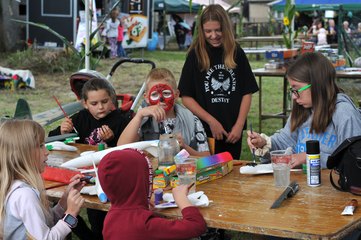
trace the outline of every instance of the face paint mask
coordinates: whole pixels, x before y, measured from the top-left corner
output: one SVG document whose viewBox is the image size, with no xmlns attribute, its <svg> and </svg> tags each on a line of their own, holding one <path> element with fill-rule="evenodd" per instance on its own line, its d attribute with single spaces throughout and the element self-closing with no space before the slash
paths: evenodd
<svg viewBox="0 0 361 240">
<path fill-rule="evenodd" d="M 166 105 L 167 106 L 163 109 L 166 111 L 168 111 L 173 107 L 174 103 L 174 93 L 172 89 L 169 85 L 165 84 L 157 84 L 150 89 L 148 97 L 149 103 L 152 105 L 156 105 L 160 103 L 165 103 Z"/>
</svg>

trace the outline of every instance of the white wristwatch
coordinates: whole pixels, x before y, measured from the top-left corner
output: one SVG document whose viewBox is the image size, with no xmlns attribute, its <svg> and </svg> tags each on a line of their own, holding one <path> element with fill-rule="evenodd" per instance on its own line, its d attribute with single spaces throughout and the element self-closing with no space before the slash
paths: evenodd
<svg viewBox="0 0 361 240">
<path fill-rule="evenodd" d="M 77 226 L 78 220 L 78 219 L 70 214 L 66 214 L 62 219 L 70 228 L 75 228 Z"/>
</svg>

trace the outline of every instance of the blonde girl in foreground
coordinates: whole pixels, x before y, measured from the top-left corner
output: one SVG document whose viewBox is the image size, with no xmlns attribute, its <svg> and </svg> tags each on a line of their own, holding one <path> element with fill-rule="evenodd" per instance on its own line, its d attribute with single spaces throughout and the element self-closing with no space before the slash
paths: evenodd
<svg viewBox="0 0 361 240">
<path fill-rule="evenodd" d="M 80 182 L 80 175 L 77 175 L 72 178 L 70 183 L 57 205 L 51 209 L 47 199 L 43 181 L 41 174 L 44 170 L 49 153 L 45 146 L 45 130 L 37 123 L 30 120 L 9 120 L 0 124 L 0 174 L 1 178 L 0 193 L 0 239 L 63 239 L 71 232 L 71 228 L 76 224 L 76 218 L 84 201 L 80 194 L 80 190 L 84 186 L 85 182 Z"/>
</svg>

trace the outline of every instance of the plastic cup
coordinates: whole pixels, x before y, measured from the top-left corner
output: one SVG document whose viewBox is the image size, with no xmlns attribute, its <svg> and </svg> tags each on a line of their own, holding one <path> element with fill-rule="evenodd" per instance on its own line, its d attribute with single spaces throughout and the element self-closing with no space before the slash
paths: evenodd
<svg viewBox="0 0 361 240">
<path fill-rule="evenodd" d="M 290 183 L 290 164 L 292 157 L 292 153 L 288 152 L 285 151 L 287 150 L 275 150 L 277 151 L 272 151 L 270 152 L 271 156 L 272 166 L 273 169 L 274 183 L 276 187 L 287 187 Z"/>
<path fill-rule="evenodd" d="M 192 187 L 189 189 L 189 193 L 193 193 L 196 192 L 196 176 L 197 170 L 196 172 L 197 166 L 197 159 L 193 158 L 188 158 L 181 162 L 177 162 L 176 165 L 176 171 L 178 176 L 179 184 L 182 185 L 189 185 L 193 183 L 194 183 Z"/>
</svg>

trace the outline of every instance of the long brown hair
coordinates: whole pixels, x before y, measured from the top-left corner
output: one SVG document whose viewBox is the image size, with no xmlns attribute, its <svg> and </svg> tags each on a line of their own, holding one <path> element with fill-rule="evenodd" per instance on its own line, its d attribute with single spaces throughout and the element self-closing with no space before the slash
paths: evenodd
<svg viewBox="0 0 361 240">
<path fill-rule="evenodd" d="M 216 21 L 220 23 L 222 34 L 222 46 L 224 50 L 223 57 L 226 67 L 231 69 L 235 68 L 237 64 L 235 62 L 236 43 L 234 39 L 234 35 L 232 31 L 232 26 L 229 17 L 223 7 L 217 4 L 213 5 L 209 5 L 203 10 L 199 20 L 199 23 L 197 28 L 198 34 L 197 38 L 193 42 L 190 48 L 190 50 L 194 48 L 202 71 L 207 71 L 210 67 L 210 63 L 208 54 L 206 48 L 206 41 L 203 29 L 203 24 L 209 21 Z"/>
<path fill-rule="evenodd" d="M 341 89 L 337 86 L 335 81 L 336 77 L 336 73 L 335 69 L 329 60 L 320 53 L 306 53 L 301 56 L 288 68 L 286 77 L 295 81 L 303 82 L 311 85 L 312 109 L 305 108 L 294 101 L 291 116 L 291 131 L 295 131 L 299 127 L 306 121 L 311 114 L 313 114 L 311 125 L 310 132 L 315 131 L 316 133 L 320 133 L 324 132 L 331 121 L 336 108 L 337 93 L 341 92 Z"/>
</svg>

